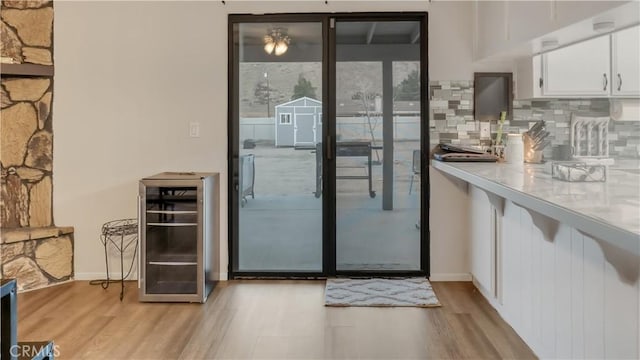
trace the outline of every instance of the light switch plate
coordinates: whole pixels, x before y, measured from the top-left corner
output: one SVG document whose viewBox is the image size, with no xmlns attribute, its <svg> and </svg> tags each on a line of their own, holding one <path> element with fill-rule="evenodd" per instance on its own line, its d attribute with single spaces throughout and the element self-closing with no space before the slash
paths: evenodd
<svg viewBox="0 0 640 360">
<path fill-rule="evenodd" d="M 490 137 L 490 122 L 489 122 L 483 121 L 485 122 L 480 122 L 480 138 L 483 139 L 489 139 Z"/>
<path fill-rule="evenodd" d="M 190 122 L 189 127 L 189 136 L 197 138 L 200 137 L 200 133 L 199 122 Z"/>
</svg>

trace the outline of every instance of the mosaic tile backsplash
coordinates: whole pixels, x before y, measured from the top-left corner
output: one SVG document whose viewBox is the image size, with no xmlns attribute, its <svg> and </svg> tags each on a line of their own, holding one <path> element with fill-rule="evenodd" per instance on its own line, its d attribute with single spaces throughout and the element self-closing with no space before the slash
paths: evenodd
<svg viewBox="0 0 640 360">
<path fill-rule="evenodd" d="M 480 139 L 478 123 L 474 121 L 473 112 L 473 81 L 464 80 L 460 81 L 431 81 L 430 86 L 430 144 L 436 144 L 440 142 L 464 145 L 490 145 L 491 140 Z M 551 158 L 553 145 L 569 144 L 570 136 L 570 124 L 571 114 L 575 112 L 582 115 L 609 116 L 609 99 L 546 99 L 540 100 L 513 101 L 513 120 L 505 122 L 503 129 L 505 133 L 512 132 L 525 132 L 534 121 L 545 120 L 547 130 L 550 134 L 551 145 L 546 147 L 544 151 L 545 158 Z M 609 129 L 610 155 L 614 157 L 640 158 L 640 122 L 623 122 L 611 121 Z M 492 122 L 491 129 L 493 138 L 497 129 L 497 122 Z"/>
</svg>

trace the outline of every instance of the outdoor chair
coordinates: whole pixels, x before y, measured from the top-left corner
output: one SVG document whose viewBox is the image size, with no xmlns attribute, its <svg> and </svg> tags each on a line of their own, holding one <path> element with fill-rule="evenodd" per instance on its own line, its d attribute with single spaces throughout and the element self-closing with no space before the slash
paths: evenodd
<svg viewBox="0 0 640 360">
<path fill-rule="evenodd" d="M 409 194 L 413 193 L 412 192 L 412 188 L 415 177 L 417 176 L 419 177 L 421 173 L 421 154 L 420 150 L 413 150 L 412 161 L 412 171 L 410 185 Z"/>
<path fill-rule="evenodd" d="M 240 156 L 240 170 L 239 174 L 240 194 L 240 201 L 241 207 L 245 206 L 247 202 L 247 196 L 251 196 L 255 200 L 254 184 L 255 186 L 255 158 L 254 154 L 248 154 Z"/>
</svg>

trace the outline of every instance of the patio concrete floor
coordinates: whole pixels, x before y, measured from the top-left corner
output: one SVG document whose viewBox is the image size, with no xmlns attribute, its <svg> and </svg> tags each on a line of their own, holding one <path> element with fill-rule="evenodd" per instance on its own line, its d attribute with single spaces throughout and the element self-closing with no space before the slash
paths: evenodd
<svg viewBox="0 0 640 360">
<path fill-rule="evenodd" d="M 322 198 L 315 198 L 315 152 L 308 150 L 295 150 L 290 148 L 258 147 L 241 152 L 255 154 L 255 199 L 249 198 L 245 206 L 240 210 L 239 249 L 239 271 L 322 271 Z M 337 262 L 339 270 L 418 270 L 420 266 L 420 234 L 416 227 L 419 216 L 419 177 L 415 179 L 412 194 L 408 194 L 411 175 L 411 158 L 412 150 L 420 147 L 417 142 L 395 142 L 394 147 L 394 210 L 382 210 L 382 165 L 373 166 L 373 182 L 377 197 L 369 198 L 367 180 L 337 180 Z M 365 158 L 338 158 L 338 166 L 357 166 L 366 164 Z M 367 174 L 363 168 L 339 168 L 339 174 Z"/>
</svg>

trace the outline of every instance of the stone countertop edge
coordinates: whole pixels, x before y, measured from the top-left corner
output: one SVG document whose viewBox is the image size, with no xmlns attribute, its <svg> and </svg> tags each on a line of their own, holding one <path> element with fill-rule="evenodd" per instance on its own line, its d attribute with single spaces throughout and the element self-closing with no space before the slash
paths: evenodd
<svg viewBox="0 0 640 360">
<path fill-rule="evenodd" d="M 557 202 L 543 199 L 516 189 L 466 169 L 462 169 L 466 163 L 449 163 L 434 160 L 430 163 L 433 168 L 474 185 L 484 190 L 509 200 L 518 205 L 524 207 L 571 226 L 584 233 L 610 243 L 624 250 L 640 255 L 640 234 L 630 229 L 623 228 L 581 212 L 566 207 Z M 513 166 L 499 163 L 482 163 L 483 167 Z M 562 181 L 553 179 L 535 179 L 541 181 Z M 640 207 L 638 210 L 640 215 Z"/>
</svg>

